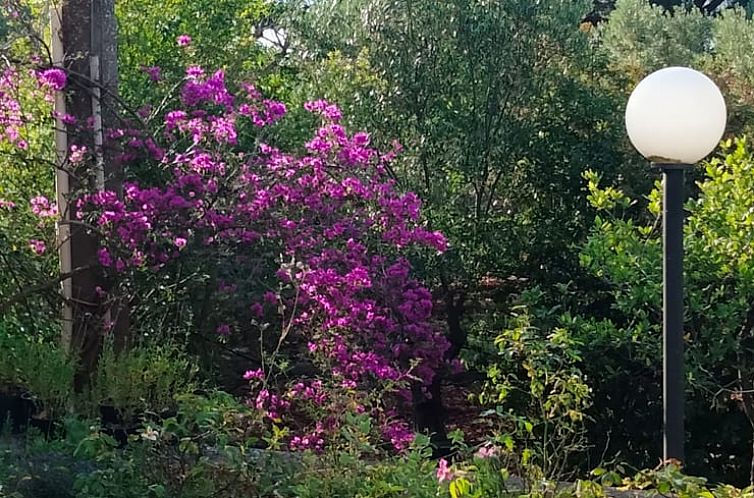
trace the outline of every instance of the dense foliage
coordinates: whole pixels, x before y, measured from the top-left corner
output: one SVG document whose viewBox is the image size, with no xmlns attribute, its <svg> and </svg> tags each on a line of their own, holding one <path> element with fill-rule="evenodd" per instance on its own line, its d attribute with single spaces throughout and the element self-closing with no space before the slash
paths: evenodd
<svg viewBox="0 0 754 498">
<path fill-rule="evenodd" d="M 686 477 L 673 464 L 651 471 L 661 453 L 661 190 L 655 175 L 626 141 L 622 111 L 632 87 L 651 71 L 669 65 L 689 65 L 710 74 L 725 93 L 730 115 L 727 138 L 714 158 L 687 173 L 686 300 L 687 460 L 682 471 L 742 486 L 754 481 L 754 306 L 754 156 L 747 141 L 754 112 L 754 22 L 747 8 L 700 2 L 479 0 L 118 1 L 119 94 L 102 152 L 94 147 L 95 121 L 52 112 L 55 97 L 73 99 L 83 80 L 49 61 L 46 2 L 13 0 L 2 5 L 0 20 L 0 349 L 0 427 L 0 496 L 43 496 L 49 486 L 66 496 L 451 496 L 604 496 L 603 485 L 650 489 L 679 496 L 748 497 L 753 492 Z M 102 340 L 92 365 L 60 338 L 62 297 L 58 255 L 61 225 L 83 226 L 96 246 L 93 269 L 100 278 L 88 324 Z M 61 170 L 77 181 L 69 196 L 56 196 L 54 177 Z M 123 179 L 95 188 L 102 160 Z M 117 341 L 118 313 L 128 308 L 127 342 Z M 67 150 L 55 151 L 55 126 L 67 131 Z M 76 382 L 85 367 L 88 383 Z"/>
<path fill-rule="evenodd" d="M 593 166 L 613 176 L 625 158 L 614 146 L 622 125 L 616 118 L 620 102 L 593 77 L 601 62 L 595 60 L 596 48 L 590 36 L 575 28 L 588 7 L 584 2 L 549 0 L 538 2 L 419 2 L 352 0 L 348 2 L 318 2 L 303 14 L 293 15 L 292 29 L 303 32 L 300 61 L 295 61 L 309 77 L 303 81 L 307 91 L 323 92 L 327 98 L 343 103 L 354 121 L 373 130 L 377 139 L 388 142 L 396 137 L 408 150 L 391 171 L 402 185 L 415 191 L 424 199 L 427 219 L 450 238 L 452 248 L 436 272 L 448 283 L 475 283 L 486 274 L 504 277 L 513 274 L 544 278 L 571 271 L 575 265 L 568 244 L 582 236 L 588 214 L 581 193 L 580 171 Z M 347 19 L 323 26 L 326 18 Z"/>
<path fill-rule="evenodd" d="M 688 217 L 686 227 L 686 316 L 687 380 L 692 397 L 689 426 L 702 437 L 691 440 L 693 451 L 698 452 L 698 464 L 711 468 L 728 465 L 731 456 L 746 452 L 746 440 L 752 441 L 751 436 L 739 441 L 739 446 L 722 446 L 719 441 L 735 422 L 752 414 L 749 380 L 752 376 L 749 344 L 753 328 L 750 228 L 754 203 L 751 168 L 754 162 L 745 141 L 724 144 L 728 152 L 724 160 L 716 159 L 707 164 L 705 179 L 698 184 L 699 196 L 687 204 Z M 661 361 L 661 299 L 662 276 L 661 237 L 652 218 L 659 216 L 660 191 L 656 189 L 651 193 L 649 209 L 652 217 L 643 223 L 613 214 L 633 202 L 619 190 L 601 188 L 593 174 L 589 174 L 592 203 L 605 214 L 597 218 L 593 233 L 582 254 L 583 264 L 610 282 L 614 316 L 589 328 L 602 330 L 599 340 L 612 342 L 617 347 L 630 348 L 626 355 L 608 371 L 594 371 L 595 382 L 613 384 L 612 378 L 657 364 Z M 711 420 L 716 420 L 716 430 L 710 430 Z"/>
</svg>

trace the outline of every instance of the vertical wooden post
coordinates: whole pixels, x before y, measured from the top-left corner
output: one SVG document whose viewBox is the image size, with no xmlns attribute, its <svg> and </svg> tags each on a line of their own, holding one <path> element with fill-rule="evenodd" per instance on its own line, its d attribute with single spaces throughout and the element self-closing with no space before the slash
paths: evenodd
<svg viewBox="0 0 754 498">
<path fill-rule="evenodd" d="M 64 168 L 67 152 L 67 135 L 65 125 L 60 117 L 67 112 L 64 94 L 59 91 L 55 97 L 54 108 L 57 114 L 55 134 L 56 156 L 58 168 L 55 176 L 57 204 L 62 221 L 69 219 L 69 209 L 68 205 L 69 187 L 68 175 Z M 64 302 L 62 312 L 62 323 L 61 344 L 67 352 L 70 348 L 72 337 L 73 313 L 71 305 L 72 293 L 72 287 L 70 278 L 62 281 L 62 291 Z M 70 224 L 59 222 L 56 228 L 61 275 L 70 274 L 71 270 Z M 61 27 L 61 9 L 56 5 L 51 12 L 51 24 L 52 52 L 53 64 L 62 67 L 64 63 L 64 56 Z"/>
<path fill-rule="evenodd" d="M 59 18 L 62 60 L 68 72 L 68 84 L 64 106 L 66 112 L 76 118 L 78 126 L 66 129 L 65 144 L 61 136 L 58 146 L 59 154 L 64 155 L 71 144 L 85 146 L 95 154 L 96 162 L 85 167 L 77 167 L 76 177 L 67 175 L 68 186 L 61 177 L 60 188 L 70 192 L 90 191 L 107 187 L 118 190 L 118 185 L 108 184 L 109 177 L 121 178 L 116 164 L 106 156 L 103 132 L 114 123 L 113 98 L 117 89 L 117 54 L 114 0 L 62 0 Z M 70 267 L 73 273 L 70 283 L 71 322 L 68 342 L 72 350 L 80 355 L 80 368 L 75 381 L 77 390 L 82 390 L 88 383 L 96 367 L 105 331 L 104 322 L 109 319 L 109 309 L 102 304 L 98 288 L 107 290 L 108 286 L 98 262 L 97 254 L 99 243 L 95 234 L 76 221 L 75 206 L 69 205 L 61 224 L 69 227 Z"/>
</svg>

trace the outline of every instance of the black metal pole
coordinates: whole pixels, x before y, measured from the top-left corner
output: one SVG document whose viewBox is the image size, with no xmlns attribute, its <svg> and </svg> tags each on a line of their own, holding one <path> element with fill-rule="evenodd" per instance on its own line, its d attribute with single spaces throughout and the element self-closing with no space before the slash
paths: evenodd
<svg viewBox="0 0 754 498">
<path fill-rule="evenodd" d="M 664 362 L 663 385 L 664 460 L 673 459 L 683 462 L 684 458 L 684 376 L 683 357 L 684 351 L 683 334 L 683 232 L 684 170 L 688 165 L 664 164 L 659 166 L 663 173 L 663 243 L 664 247 L 663 270 L 663 344 Z"/>
</svg>

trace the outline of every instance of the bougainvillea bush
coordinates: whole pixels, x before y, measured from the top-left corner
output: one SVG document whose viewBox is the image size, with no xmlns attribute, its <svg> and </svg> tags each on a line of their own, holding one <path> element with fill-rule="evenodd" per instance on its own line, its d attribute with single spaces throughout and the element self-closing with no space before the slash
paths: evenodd
<svg viewBox="0 0 754 498">
<path fill-rule="evenodd" d="M 248 401 L 265 425 L 276 425 L 277 443 L 292 449 L 324 449 L 348 412 L 373 415 L 374 434 L 399 451 L 413 439 L 402 410 L 443 365 L 447 342 L 432 322 L 432 295 L 411 273 L 411 259 L 419 254 L 445 251 L 445 237 L 422 226 L 418 196 L 399 192 L 387 171 L 400 146 L 385 152 L 372 148 L 367 132 L 348 133 L 339 123 L 342 117 L 337 106 L 320 99 L 304 106 L 321 124 L 297 151 L 287 152 L 275 148 L 275 124 L 287 114 L 283 103 L 265 99 L 251 83 L 227 84 L 223 71 L 209 72 L 192 65 L 171 102 L 157 111 L 147 105 L 138 112 L 143 120 L 107 131 L 110 157 L 125 167 L 123 191 L 77 191 L 72 197 L 73 217 L 99 237 L 98 260 L 112 285 L 97 291 L 104 305 L 126 296 L 135 307 L 134 317 L 157 317 L 167 288 L 179 302 L 192 334 L 231 350 L 245 347 L 246 371 L 236 373 L 250 384 Z M 82 178 L 91 173 L 94 159 L 83 143 L 70 145 L 68 163 Z M 40 83 L 65 92 L 65 73 L 55 68 L 40 76 Z M 106 334 L 112 324 L 103 319 L 102 330 Z"/>
<path fill-rule="evenodd" d="M 22 331 L 46 329 L 52 331 L 57 328 L 53 322 L 56 315 L 47 312 L 57 308 L 56 296 L 47 290 L 55 286 L 45 287 L 40 285 L 54 276 L 56 270 L 55 223 L 58 213 L 53 191 L 54 165 L 54 153 L 52 103 L 57 85 L 65 82 L 65 73 L 54 70 L 35 69 L 8 66 L 0 68 L 0 266 L 0 304 L 0 321 Z M 39 285 L 38 293 L 30 294 L 28 289 Z M 22 301 L 18 295 L 26 295 Z"/>
</svg>

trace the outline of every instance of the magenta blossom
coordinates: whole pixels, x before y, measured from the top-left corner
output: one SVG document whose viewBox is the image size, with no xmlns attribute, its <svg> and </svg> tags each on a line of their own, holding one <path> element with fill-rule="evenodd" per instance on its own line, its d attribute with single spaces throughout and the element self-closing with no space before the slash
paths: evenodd
<svg viewBox="0 0 754 498">
<path fill-rule="evenodd" d="M 42 218 L 53 217 L 58 215 L 58 209 L 56 204 L 48 199 L 44 196 L 39 195 L 31 199 L 30 201 L 32 212 L 36 215 Z"/>
<path fill-rule="evenodd" d="M 29 246 L 32 251 L 38 256 L 44 254 L 46 250 L 46 245 L 44 241 L 39 240 L 35 239 L 31 239 L 29 242 Z"/>
<path fill-rule="evenodd" d="M 77 164 L 83 161 L 87 152 L 87 146 L 80 146 L 73 144 L 75 145 L 71 145 L 68 159 L 72 164 Z"/>
<path fill-rule="evenodd" d="M 251 383 L 248 402 L 266 422 L 290 426 L 290 449 L 317 449 L 336 440 L 346 413 L 366 413 L 376 420 L 374 436 L 401 451 L 409 446 L 415 435 L 397 413 L 385 414 L 411 397 L 412 385 L 427 386 L 444 365 L 448 342 L 433 320 L 433 300 L 430 291 L 416 278 L 409 258 L 419 253 L 443 251 L 447 244 L 442 234 L 425 229 L 421 215 L 421 202 L 416 194 L 400 191 L 388 173 L 386 155 L 397 153 L 397 146 L 386 154 L 371 146 L 367 132 L 350 133 L 342 124 L 341 109 L 327 101 L 315 101 L 305 107 L 320 116 L 321 125 L 296 153 L 287 153 L 264 142 L 259 131 L 285 118 L 286 106 L 265 98 L 250 82 L 227 86 L 223 70 L 212 73 L 189 67 L 175 107 L 165 109 L 158 136 L 127 129 L 108 130 L 108 138 L 122 150 L 121 161 L 141 167 L 158 162 L 165 179 L 155 184 L 126 182 L 122 196 L 110 191 L 91 193 L 73 202 L 79 217 L 102 233 L 103 246 L 98 254 L 100 263 L 119 279 L 144 271 L 171 271 L 184 261 L 200 266 L 223 257 L 228 272 L 218 275 L 211 298 L 211 320 L 219 337 L 231 335 L 232 325 L 224 322 L 229 316 L 251 334 L 264 327 L 266 340 L 280 341 L 280 355 L 303 354 L 316 371 L 311 379 L 292 379 L 289 385 Z M 290 413 L 320 413 L 308 420 L 292 419 Z M 259 380 L 252 369 L 245 380 Z M 281 379 L 267 370 L 264 378 Z M 188 252 L 188 234 L 193 242 Z"/>
<path fill-rule="evenodd" d="M 65 71 L 59 68 L 51 68 L 38 73 L 37 72 L 37 77 L 40 84 L 55 91 L 60 91 L 66 86 L 67 78 Z"/>
<path fill-rule="evenodd" d="M 499 452 L 499 448 L 495 446 L 491 445 L 486 445 L 479 448 L 475 454 L 475 458 L 484 459 L 494 458 L 498 456 Z"/>
<path fill-rule="evenodd" d="M 159 82 L 162 78 L 161 73 L 161 68 L 158 66 L 142 66 L 141 70 L 146 73 L 149 77 L 151 81 L 155 82 Z"/>
<path fill-rule="evenodd" d="M 199 66 L 189 66 L 186 70 L 186 76 L 188 79 L 192 79 L 192 80 L 200 78 L 204 76 L 204 70 Z"/>
<path fill-rule="evenodd" d="M 98 260 L 100 264 L 104 267 L 111 267 L 113 264 L 113 262 L 109 252 L 106 248 L 102 248 L 98 250 Z"/>
<path fill-rule="evenodd" d="M 261 368 L 259 369 L 253 370 L 249 370 L 244 373 L 243 379 L 248 381 L 249 380 L 254 380 L 252 379 L 260 380 L 264 380 L 265 374 L 264 376 L 264 372 Z"/>
<path fill-rule="evenodd" d="M 177 42 L 178 46 L 182 47 L 186 47 L 190 45 L 192 41 L 192 38 L 188 35 L 184 34 L 177 36 Z"/>
<path fill-rule="evenodd" d="M 415 439 L 415 435 L 408 425 L 408 424 L 402 421 L 393 421 L 382 428 L 383 436 L 390 441 L 392 445 L 397 451 L 402 452 L 406 450 Z"/>
<path fill-rule="evenodd" d="M 443 458 L 441 458 L 438 463 L 438 467 L 436 472 L 436 476 L 439 482 L 448 482 L 453 480 L 454 474 L 447 460 Z"/>
</svg>

